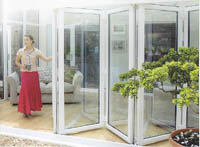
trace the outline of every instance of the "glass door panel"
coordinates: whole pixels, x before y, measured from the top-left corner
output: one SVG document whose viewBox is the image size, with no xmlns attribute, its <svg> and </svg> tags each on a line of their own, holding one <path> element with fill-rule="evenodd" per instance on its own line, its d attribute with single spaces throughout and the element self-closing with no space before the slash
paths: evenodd
<svg viewBox="0 0 200 147">
<path fill-rule="evenodd" d="M 194 47 L 198 49 L 199 49 L 199 10 L 198 9 L 194 10 L 188 11 L 188 46 L 190 47 Z M 186 127 L 189 128 L 199 128 L 199 114 L 197 112 L 199 109 L 197 105 L 195 104 L 193 104 L 189 106 L 187 110 L 187 122 Z"/>
<path fill-rule="evenodd" d="M 127 11 L 116 13 L 109 15 L 109 23 L 110 21 L 109 28 L 109 59 L 109 106 L 108 121 L 109 125 L 110 125 L 118 130 L 127 136 L 128 134 L 128 99 L 122 96 L 118 93 L 112 91 L 112 88 L 116 82 L 119 82 L 119 74 L 130 71 L 129 70 L 129 49 L 128 40 L 129 32 L 128 34 L 129 18 L 129 14 L 130 13 Z"/>
<path fill-rule="evenodd" d="M 64 34 L 64 75 L 65 101 L 74 102 L 70 104 L 65 103 L 65 128 L 71 128 L 89 125 L 95 124 L 99 123 L 99 86 L 99 59 L 100 27 L 100 21 L 99 23 L 100 16 L 95 14 L 86 14 L 74 13 L 64 12 L 64 27 L 65 25 Z M 70 92 L 70 86 L 73 86 L 73 90 Z"/>
<path fill-rule="evenodd" d="M 158 60 L 166 54 L 167 54 L 170 48 L 174 48 L 177 49 L 177 12 L 165 11 L 161 10 L 145 9 L 145 29 L 144 27 L 145 33 L 145 45 L 144 58 L 145 62 L 152 62 Z M 143 108 L 144 113 L 143 126 L 145 126 L 143 130 L 143 134 L 144 138 L 147 138 L 160 135 L 165 134 L 170 132 L 176 128 L 176 108 L 174 104 L 172 104 L 172 95 L 163 92 L 157 88 L 154 88 L 152 92 L 147 92 L 145 89 L 144 96 L 144 110 Z M 164 88 L 173 89 L 174 87 L 167 83 L 166 83 Z"/>
<path fill-rule="evenodd" d="M 188 25 L 189 23 L 188 29 L 189 27 L 189 33 L 188 31 L 189 35 L 188 46 L 198 48 L 199 50 L 199 10 L 192 10 L 194 11 L 189 11 L 188 14 Z"/>
<path fill-rule="evenodd" d="M 108 65 L 108 69 L 107 98 L 107 128 L 120 137 L 129 143 L 133 143 L 134 137 L 134 119 L 133 121 L 134 115 L 134 98 L 126 98 L 120 95 L 120 93 L 112 91 L 114 84 L 120 81 L 119 78 L 119 74 L 127 72 L 134 67 L 134 62 L 135 58 L 134 53 L 135 48 L 134 47 L 134 33 L 133 31 L 135 26 L 134 25 L 135 20 L 134 17 L 134 7 L 128 7 L 124 8 L 120 8 L 112 10 L 108 14 Z M 131 43 L 128 41 L 131 40 Z"/>
<path fill-rule="evenodd" d="M 102 108 L 100 110 L 101 102 L 103 99 L 103 92 L 100 93 L 101 82 L 100 77 L 100 58 L 100 13 L 96 11 L 91 10 L 73 9 L 65 9 L 60 11 L 59 16 L 58 22 L 59 32 L 59 56 L 58 62 L 59 70 L 59 82 L 60 86 L 59 91 L 59 98 L 60 104 L 59 109 L 62 113 L 59 113 L 60 129 L 62 134 L 66 134 L 78 132 L 91 129 L 99 128 L 103 126 L 103 120 L 101 116 L 104 112 Z M 100 102 L 100 96 L 102 97 Z"/>
</svg>

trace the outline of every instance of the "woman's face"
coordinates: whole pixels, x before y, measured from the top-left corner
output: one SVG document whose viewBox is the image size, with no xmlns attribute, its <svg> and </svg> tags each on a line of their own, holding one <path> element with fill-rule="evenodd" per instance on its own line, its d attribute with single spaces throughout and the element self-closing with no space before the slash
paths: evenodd
<svg viewBox="0 0 200 147">
<path fill-rule="evenodd" d="M 24 43 L 26 47 L 28 46 L 29 48 L 32 44 L 32 40 L 28 37 L 24 37 Z"/>
</svg>

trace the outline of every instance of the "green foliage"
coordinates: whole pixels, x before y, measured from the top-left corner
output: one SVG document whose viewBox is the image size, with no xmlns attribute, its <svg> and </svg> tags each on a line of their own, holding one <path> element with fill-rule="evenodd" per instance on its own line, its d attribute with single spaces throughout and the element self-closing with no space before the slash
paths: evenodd
<svg viewBox="0 0 200 147">
<path fill-rule="evenodd" d="M 176 99 L 173 99 L 173 103 L 177 104 L 181 107 L 185 105 L 188 106 L 189 106 L 192 101 L 196 104 L 199 105 L 199 95 L 198 91 L 197 93 L 195 89 L 188 87 L 186 88 L 182 88 L 180 92 L 180 96 Z"/>
<path fill-rule="evenodd" d="M 188 47 L 182 47 L 184 48 L 179 48 L 179 61 L 183 63 L 186 62 L 192 62 L 196 64 L 198 67 L 199 65 L 199 50 L 196 48 L 192 47 L 186 48 Z"/>
<path fill-rule="evenodd" d="M 199 88 L 199 68 L 196 69 L 190 72 L 190 76 L 192 83 L 191 82 L 192 86 L 190 87 L 194 87 L 193 88 L 198 90 Z"/>
<path fill-rule="evenodd" d="M 116 83 L 112 89 L 113 91 L 117 91 L 120 92 L 121 95 L 125 97 L 132 96 L 130 97 L 134 97 L 137 96 L 137 92 L 139 87 L 139 81 L 137 80 L 129 80 L 126 82 L 120 82 Z"/>
<path fill-rule="evenodd" d="M 138 90 L 141 87 L 145 88 L 147 91 L 151 91 L 155 88 L 158 88 L 164 92 L 168 92 L 172 94 L 174 98 L 172 102 L 181 106 L 185 106 L 183 105 L 189 106 L 191 102 L 193 102 L 198 105 L 199 99 L 199 92 L 198 94 L 199 86 L 199 49 L 192 47 L 186 48 L 188 47 L 180 47 L 178 51 L 171 48 L 169 52 L 157 61 L 151 62 L 147 62 L 143 63 L 142 69 L 132 69 L 128 72 L 119 75 L 120 82 L 114 84 L 113 91 L 120 92 L 121 95 L 125 97 L 131 96 L 137 98 Z M 167 91 L 164 87 L 164 82 L 168 82 L 175 87 L 173 90 Z"/>
<path fill-rule="evenodd" d="M 132 69 L 128 72 L 121 74 L 119 76 L 120 81 L 127 80 L 133 77 L 133 76 L 137 76 L 138 72 L 138 70 L 134 68 Z"/>
<path fill-rule="evenodd" d="M 184 105 L 189 106 L 191 102 L 193 102 L 197 105 L 199 105 L 199 69 L 197 66 L 196 69 L 190 72 L 190 76 L 191 82 L 189 86 L 185 88 L 182 88 L 180 92 L 180 96 L 176 99 L 173 100 L 173 103 L 177 104 L 182 107 Z"/>
</svg>

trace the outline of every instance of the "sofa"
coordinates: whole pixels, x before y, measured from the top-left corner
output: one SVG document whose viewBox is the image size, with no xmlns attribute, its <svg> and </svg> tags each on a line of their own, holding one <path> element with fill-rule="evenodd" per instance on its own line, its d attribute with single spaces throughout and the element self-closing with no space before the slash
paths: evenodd
<svg viewBox="0 0 200 147">
<path fill-rule="evenodd" d="M 83 79 L 83 76 L 81 72 L 77 70 L 76 70 L 72 78 L 72 82 L 64 82 L 64 99 L 65 103 L 77 103 L 81 102 L 81 97 L 82 99 L 81 92 L 81 87 Z M 46 72 L 51 70 L 46 69 L 42 69 L 41 71 L 39 68 L 38 72 L 39 74 L 40 86 L 42 97 L 42 103 L 52 103 L 52 89 L 51 72 Z M 19 95 L 21 86 L 20 83 L 20 77 L 18 73 L 16 72 L 12 72 L 7 78 L 8 85 L 10 86 L 10 97 L 9 99 L 11 104 L 18 104 L 19 100 Z"/>
</svg>

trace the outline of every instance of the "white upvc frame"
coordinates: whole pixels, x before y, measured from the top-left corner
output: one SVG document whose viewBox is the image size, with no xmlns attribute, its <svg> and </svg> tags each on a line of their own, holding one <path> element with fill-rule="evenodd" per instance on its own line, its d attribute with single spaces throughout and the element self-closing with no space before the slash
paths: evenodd
<svg viewBox="0 0 200 147">
<path fill-rule="evenodd" d="M 163 10 L 171 12 L 176 12 L 179 14 L 182 8 L 178 7 L 162 6 L 158 5 L 144 4 L 140 4 L 136 7 L 138 8 L 137 11 L 138 11 L 137 16 L 138 21 L 137 25 L 138 43 L 138 68 L 140 69 L 142 68 L 142 64 L 144 61 L 144 52 L 145 44 L 144 40 L 145 36 L 145 11 L 146 9 L 157 10 Z M 143 133 L 143 129 L 144 129 L 143 125 L 144 119 L 144 88 L 140 88 L 138 92 L 138 98 L 136 103 L 137 119 L 136 118 L 137 130 L 140 130 L 135 134 L 137 134 L 136 143 L 140 145 L 148 144 L 160 141 L 165 140 L 169 138 L 169 134 L 165 134 L 149 138 L 144 138 Z M 180 109 L 177 105 L 176 110 L 176 129 L 181 127 L 182 113 L 182 109 Z M 183 35 L 180 35 L 179 33 L 181 29 L 183 24 L 182 23 L 180 20 L 177 20 L 178 26 L 178 38 L 177 42 L 178 47 L 182 42 L 182 39 L 179 38 Z"/>
<path fill-rule="evenodd" d="M 184 6 L 180 6 L 182 7 L 179 7 L 178 12 L 178 33 L 177 31 L 178 35 L 178 47 L 184 47 L 184 16 L 185 18 L 184 11 L 185 7 Z M 182 108 L 177 105 L 176 106 L 176 129 L 178 129 L 185 128 L 184 117 L 185 107 L 182 107 Z"/>
<path fill-rule="evenodd" d="M 11 69 L 12 63 L 11 57 L 12 59 L 11 54 L 12 56 L 11 44 L 12 40 L 11 42 L 11 29 L 8 25 L 6 28 L 6 34 L 5 34 L 7 38 L 7 43 L 6 41 L 7 45 L 7 55 L 8 61 L 7 59 L 8 64 L 8 68 L 9 67 L 7 72 L 9 73 L 7 73 L 8 75 L 12 73 L 12 67 Z"/>
<path fill-rule="evenodd" d="M 57 67 L 58 63 L 57 65 L 58 56 L 56 48 L 57 46 L 57 33 L 56 24 L 57 20 L 56 22 L 57 11 L 54 11 L 54 13 L 52 13 L 52 37 L 51 35 L 52 39 L 52 56 L 53 54 L 52 59 L 52 74 L 53 72 L 52 77 L 52 107 L 53 123 L 53 132 L 56 133 L 58 132 L 58 129 L 57 124 L 58 126 L 57 119 L 58 121 L 57 114 L 58 114 L 57 111 L 58 107 L 57 109 L 57 79 L 58 75 L 57 71 Z"/>
<path fill-rule="evenodd" d="M 58 9 L 57 22 L 58 33 L 59 37 L 58 44 L 59 44 L 58 53 L 59 57 L 58 62 L 58 81 L 59 85 L 58 98 L 58 121 L 57 119 L 58 125 L 58 133 L 63 134 L 75 133 L 79 132 L 93 129 L 102 128 L 104 125 L 104 77 L 104 73 L 103 71 L 104 67 L 104 63 L 103 56 L 104 58 L 104 53 L 103 38 L 104 40 L 103 33 L 103 24 L 101 23 L 102 17 L 102 11 L 92 10 L 81 9 L 69 8 L 64 8 L 62 9 Z M 99 15 L 100 23 L 100 71 L 100 93 L 99 101 L 100 105 L 99 109 L 100 113 L 99 118 L 99 123 L 85 126 L 82 126 L 74 128 L 65 128 L 65 124 L 64 101 L 64 27 L 65 29 L 64 22 L 64 13 L 90 14 L 94 14 Z"/>
<path fill-rule="evenodd" d="M 110 26 L 108 22 L 109 22 L 109 15 L 115 14 L 116 13 L 120 13 L 126 11 L 128 11 L 129 15 L 129 26 L 128 30 L 129 34 L 129 70 L 135 67 L 136 66 L 135 41 L 135 7 L 131 5 L 128 6 L 119 8 L 118 8 L 107 11 L 106 12 L 107 17 L 106 30 L 107 33 L 106 38 L 107 42 L 106 43 L 106 51 L 107 49 L 106 59 L 107 63 L 106 64 L 107 69 L 106 74 L 106 82 L 107 80 L 106 87 L 106 127 L 115 134 L 117 135 L 129 143 L 134 143 L 134 117 L 134 108 L 135 102 L 134 98 L 128 98 L 128 134 L 126 135 L 115 128 L 111 125 L 109 123 L 109 89 L 109 78 L 110 80 L 109 73 L 109 59 L 110 61 L 109 52 L 110 48 L 109 43 L 110 40 L 109 35 L 109 28 Z"/>
<path fill-rule="evenodd" d="M 145 10 L 143 6 L 141 5 L 139 5 L 138 9 L 137 7 L 137 12 L 138 18 L 136 18 L 138 22 L 137 23 L 137 39 L 138 57 L 138 61 L 137 65 L 139 69 L 142 68 L 142 64 L 144 61 L 144 26 L 145 28 L 144 20 Z M 144 100 L 144 89 L 142 88 L 141 87 L 138 91 L 138 99 L 136 101 L 136 110 L 137 114 L 136 115 L 137 119 L 135 120 L 137 121 L 136 124 L 137 131 L 136 136 L 137 136 L 136 141 L 137 144 L 142 144 L 143 138 L 143 118 L 144 114 L 143 110 L 144 104 L 143 106 Z"/>
<path fill-rule="evenodd" d="M 3 21 L 3 49 L 4 57 L 3 55 L 4 61 L 4 77 L 3 75 L 4 80 L 3 85 L 4 83 L 4 100 L 7 100 L 8 98 L 8 91 L 7 76 L 8 72 L 7 74 L 8 70 L 7 71 L 8 67 L 8 64 L 7 66 L 8 60 L 7 49 L 6 51 L 7 47 L 8 38 L 7 35 L 6 23 L 7 22 Z"/>
</svg>

